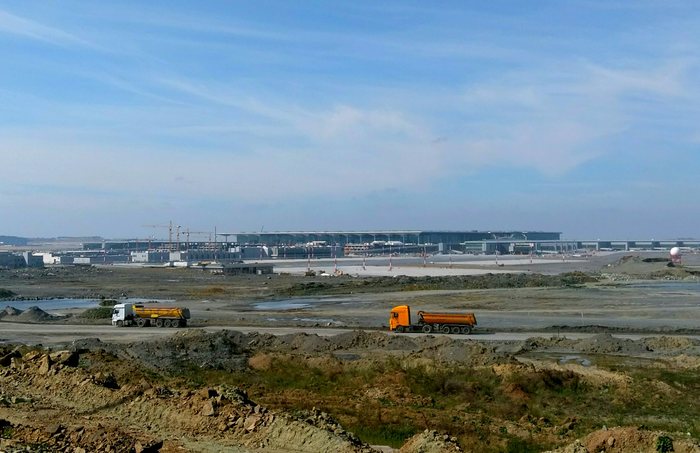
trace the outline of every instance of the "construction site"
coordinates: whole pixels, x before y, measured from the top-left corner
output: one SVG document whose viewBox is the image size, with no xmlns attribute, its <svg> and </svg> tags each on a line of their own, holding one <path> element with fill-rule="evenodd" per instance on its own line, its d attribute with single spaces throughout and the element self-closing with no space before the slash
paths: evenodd
<svg viewBox="0 0 700 453">
<path fill-rule="evenodd" d="M 346 274 L 334 278 L 288 273 L 234 275 L 196 272 L 170 267 L 135 268 L 112 266 L 26 268 L 0 271 L 0 287 L 6 308 L 0 312 L 0 451 L 316 452 L 321 451 L 378 452 L 545 452 L 699 452 L 700 429 L 698 408 L 700 356 L 700 257 L 686 253 L 681 264 L 662 252 L 620 253 L 600 254 L 572 261 L 512 262 L 504 268 L 490 261 L 480 264 L 484 273 L 463 266 L 461 275 L 358 277 Z M 474 328 L 453 333 L 389 330 L 391 308 L 403 305 L 431 312 L 474 313 Z M 120 327 L 110 322 L 111 301 L 187 308 L 187 327 Z M 402 269 L 441 270 L 446 262 L 423 265 L 419 262 Z"/>
</svg>

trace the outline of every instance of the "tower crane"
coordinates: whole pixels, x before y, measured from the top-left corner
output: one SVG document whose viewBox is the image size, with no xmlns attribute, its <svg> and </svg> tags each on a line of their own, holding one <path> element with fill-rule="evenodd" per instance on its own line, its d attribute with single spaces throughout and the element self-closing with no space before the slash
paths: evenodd
<svg viewBox="0 0 700 453">
<path fill-rule="evenodd" d="M 158 225 L 152 224 L 146 225 L 142 225 L 142 227 L 151 228 L 159 228 L 168 229 L 168 250 L 172 252 L 173 236 L 173 222 L 171 221 L 166 225 Z M 179 225 L 178 227 L 178 232 L 179 230 Z"/>
<path fill-rule="evenodd" d="M 189 252 L 190 242 L 190 235 L 206 235 L 209 237 L 209 241 L 211 241 L 211 232 L 209 231 L 191 231 L 189 228 L 185 230 L 186 242 L 186 248 Z"/>
</svg>

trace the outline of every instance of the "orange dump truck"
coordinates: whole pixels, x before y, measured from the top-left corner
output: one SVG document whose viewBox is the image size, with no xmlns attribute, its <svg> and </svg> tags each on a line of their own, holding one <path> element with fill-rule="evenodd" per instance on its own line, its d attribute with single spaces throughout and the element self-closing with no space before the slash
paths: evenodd
<svg viewBox="0 0 700 453">
<path fill-rule="evenodd" d="M 134 325 L 141 327 L 151 326 L 162 327 L 185 327 L 190 316 L 189 308 L 173 307 L 166 307 L 138 304 L 124 303 L 126 304 L 117 304 L 113 307 L 112 318 L 112 325 L 120 327 Z"/>
<path fill-rule="evenodd" d="M 474 313 L 433 313 L 422 311 L 417 312 L 418 319 L 415 325 L 411 321 L 410 307 L 407 305 L 395 306 L 391 311 L 389 323 L 390 331 L 400 332 L 418 332 L 429 333 L 436 332 L 448 334 L 470 334 L 472 330 L 477 324 L 476 318 Z"/>
</svg>

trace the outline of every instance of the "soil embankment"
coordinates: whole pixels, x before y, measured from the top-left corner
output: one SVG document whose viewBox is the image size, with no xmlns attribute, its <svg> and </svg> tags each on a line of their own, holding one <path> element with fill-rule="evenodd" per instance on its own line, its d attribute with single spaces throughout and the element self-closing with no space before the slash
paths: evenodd
<svg viewBox="0 0 700 453">
<path fill-rule="evenodd" d="M 169 338 L 117 346 L 94 339 L 75 342 L 69 350 L 55 351 L 10 345 L 0 348 L 0 448 L 14 452 L 28 446 L 36 451 L 221 451 L 373 451 L 369 444 L 391 445 L 403 452 L 508 451 L 542 451 L 554 447 L 566 451 L 598 451 L 601 444 L 609 451 L 625 451 L 624 446 L 634 445 L 635 451 L 652 451 L 661 435 L 670 438 L 676 451 L 698 451 L 699 410 L 690 397 L 699 393 L 700 340 L 665 337 L 652 337 L 634 341 L 603 335 L 578 341 L 554 337 L 484 344 L 477 341 L 429 336 L 413 338 L 358 331 L 331 337 L 301 334 L 278 336 L 229 332 L 209 333 L 192 329 Z M 601 425 L 619 425 L 644 426 L 634 438 L 627 427 L 598 434 Z"/>
</svg>

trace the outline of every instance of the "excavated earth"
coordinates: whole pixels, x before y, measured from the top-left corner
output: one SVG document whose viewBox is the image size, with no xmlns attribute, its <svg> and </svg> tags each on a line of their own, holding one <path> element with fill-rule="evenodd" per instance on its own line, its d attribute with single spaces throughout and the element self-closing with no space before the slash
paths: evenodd
<svg viewBox="0 0 700 453">
<path fill-rule="evenodd" d="M 191 329 L 166 339 L 122 345 L 104 343 L 96 339 L 79 340 L 63 351 L 17 345 L 0 346 L 0 451 L 133 452 L 229 451 L 234 452 L 362 452 L 379 451 L 342 427 L 332 416 L 320 410 L 295 411 L 271 410 L 252 401 L 244 389 L 231 385 L 192 386 L 160 381 L 160 374 L 190 368 L 239 373 L 268 367 L 275 358 L 284 356 L 320 364 L 397 359 L 407 364 L 448 364 L 491 370 L 496 375 L 552 370 L 574 376 L 596 389 L 628 385 L 630 377 L 574 362 L 548 359 L 546 354 L 603 354 L 646 359 L 660 359 L 685 369 L 700 370 L 700 341 L 688 338 L 654 337 L 634 341 L 603 334 L 579 341 L 562 338 L 535 338 L 523 341 L 489 343 L 432 336 L 414 338 L 356 331 L 331 337 L 302 334 L 279 336 L 224 331 L 212 333 Z M 554 452 L 655 451 L 663 433 L 621 426 L 594 432 Z M 480 450 L 459 443 L 456 437 L 429 429 L 408 438 L 399 451 L 439 453 Z M 700 452 L 700 444 L 694 439 L 673 434 L 673 449 L 678 452 Z M 527 434 L 528 429 L 546 429 L 546 422 L 529 417 L 519 425 L 507 425 L 510 432 Z M 361 398 L 381 398 L 381 394 L 365 388 Z M 507 389 L 517 399 L 522 391 L 516 386 Z"/>
</svg>

